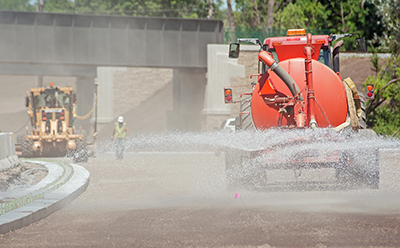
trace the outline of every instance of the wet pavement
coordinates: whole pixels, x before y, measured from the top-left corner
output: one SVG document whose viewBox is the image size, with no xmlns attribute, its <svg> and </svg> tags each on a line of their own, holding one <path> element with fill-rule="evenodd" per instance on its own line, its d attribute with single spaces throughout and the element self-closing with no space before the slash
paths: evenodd
<svg viewBox="0 0 400 248">
<path fill-rule="evenodd" d="M 398 150 L 381 150 L 381 187 L 377 190 L 362 188 L 347 189 L 335 188 L 334 172 L 329 170 L 310 171 L 302 173 L 302 177 L 296 178 L 292 171 L 276 171 L 269 186 L 253 189 L 239 188 L 227 189 L 225 184 L 224 155 L 212 152 L 126 152 L 124 160 L 115 160 L 115 155 L 111 152 L 105 152 L 81 165 L 90 172 L 90 183 L 86 191 L 66 206 L 47 217 L 28 226 L 0 236 L 0 247 L 149 247 L 400 247 L 400 191 L 398 186 L 400 171 L 398 162 L 400 158 Z M 286 187 L 276 187 L 283 179 L 286 183 Z M 237 192 L 240 196 L 235 198 Z"/>
</svg>

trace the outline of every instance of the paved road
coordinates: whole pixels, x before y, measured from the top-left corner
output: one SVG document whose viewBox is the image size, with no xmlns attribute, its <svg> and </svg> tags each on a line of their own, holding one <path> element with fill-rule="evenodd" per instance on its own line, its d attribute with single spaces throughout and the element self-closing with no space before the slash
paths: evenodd
<svg viewBox="0 0 400 248">
<path fill-rule="evenodd" d="M 224 156 L 211 153 L 183 153 L 177 152 L 155 153 L 128 153 L 123 161 L 115 160 L 113 154 L 103 154 L 82 165 L 91 172 L 91 181 L 86 191 L 66 207 L 44 219 L 24 228 L 0 236 L 0 247 L 260 247 L 400 247 L 400 189 L 398 185 L 400 175 L 398 151 L 389 151 L 381 153 L 381 165 L 382 181 L 380 190 L 358 189 L 338 189 L 334 187 L 335 183 L 332 170 L 304 172 L 300 178 L 295 178 L 291 171 L 276 171 L 274 186 L 252 190 L 238 189 L 227 190 L 224 181 Z M 319 181 L 309 182 L 317 174 Z M 291 184 L 281 185 L 282 180 Z M 234 199 L 237 192 L 241 196 Z"/>
</svg>

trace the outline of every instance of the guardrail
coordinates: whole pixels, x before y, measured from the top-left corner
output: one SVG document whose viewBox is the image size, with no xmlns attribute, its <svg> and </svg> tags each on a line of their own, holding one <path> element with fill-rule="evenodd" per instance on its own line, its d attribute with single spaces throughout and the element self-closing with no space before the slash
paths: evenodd
<svg viewBox="0 0 400 248">
<path fill-rule="evenodd" d="M 17 164 L 19 164 L 19 160 L 15 150 L 15 138 L 13 133 L 0 133 L 0 171 L 3 171 L 8 169 L 11 168 Z"/>
</svg>

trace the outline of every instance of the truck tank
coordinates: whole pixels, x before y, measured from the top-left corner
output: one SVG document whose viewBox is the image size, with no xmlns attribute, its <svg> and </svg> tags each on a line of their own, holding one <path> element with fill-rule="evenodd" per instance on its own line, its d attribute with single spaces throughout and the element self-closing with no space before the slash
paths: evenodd
<svg viewBox="0 0 400 248">
<path fill-rule="evenodd" d="M 259 79 L 252 93 L 251 104 L 251 112 L 255 128 L 260 129 L 264 129 L 274 127 L 296 127 L 294 108 L 293 104 L 286 105 L 291 93 L 283 81 L 269 68 Z M 348 107 L 346 93 L 342 81 L 338 75 L 325 65 L 312 59 L 313 78 L 314 84 L 314 96 L 316 101 L 315 116 L 315 120 L 319 127 L 336 127 L 345 122 L 347 117 Z M 306 76 L 304 72 L 305 64 L 304 59 L 299 58 L 295 58 L 280 62 L 280 66 L 289 73 L 300 89 L 305 89 L 300 93 L 306 100 Z M 305 126 L 310 126 L 308 121 Z"/>
</svg>

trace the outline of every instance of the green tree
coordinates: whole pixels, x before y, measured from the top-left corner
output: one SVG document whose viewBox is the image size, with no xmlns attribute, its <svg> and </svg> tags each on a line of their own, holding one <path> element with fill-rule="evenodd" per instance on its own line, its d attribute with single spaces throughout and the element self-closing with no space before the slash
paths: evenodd
<svg viewBox="0 0 400 248">
<path fill-rule="evenodd" d="M 207 18 L 209 14 L 210 9 L 212 10 L 212 17 L 217 19 L 223 17 L 224 13 L 220 10 L 223 3 L 223 0 L 136 0 L 130 1 L 126 0 L 44 0 L 44 12 L 56 12 L 90 14 L 121 15 L 136 16 L 153 16 L 166 17 L 189 18 Z M 34 11 L 37 9 L 38 1 L 31 5 L 29 0 L 1 0 L 0 5 L 1 9 L 14 10 Z M 210 2 L 212 2 L 212 7 L 210 8 Z"/>
<path fill-rule="evenodd" d="M 386 135 L 399 135 L 400 131 L 400 95 L 397 93 L 400 92 L 400 50 L 399 46 L 400 32 L 398 28 L 400 25 L 400 15 L 399 11 L 400 5 L 400 0 L 388 0 L 377 5 L 380 14 L 382 18 L 385 30 L 381 39 L 381 44 L 392 54 L 386 66 L 382 68 L 378 68 L 375 55 L 372 59 L 375 68 L 378 73 L 375 77 L 368 77 L 367 82 L 375 83 L 375 99 L 367 101 L 367 124 L 377 132 Z"/>
<path fill-rule="evenodd" d="M 236 0 L 236 10 L 234 14 L 236 26 L 241 27 L 267 28 L 273 27 L 275 11 L 280 9 L 286 6 L 286 0 Z"/>
<path fill-rule="evenodd" d="M 382 23 L 385 28 L 380 38 L 381 46 L 380 48 L 390 52 L 394 58 L 398 58 L 400 54 L 400 29 L 399 31 L 400 23 L 400 0 L 386 0 L 388 1 L 383 1 L 377 6 L 381 17 Z"/>
<path fill-rule="evenodd" d="M 332 34 L 337 33 L 358 33 L 366 38 L 369 43 L 375 46 L 379 45 L 381 41 L 378 38 L 382 35 L 383 29 L 382 18 L 378 13 L 377 4 L 372 0 L 341 0 L 339 1 L 325 0 L 235 0 L 236 6 L 236 11 L 234 11 L 235 26 L 240 27 L 245 27 L 264 28 L 269 27 L 285 29 L 292 28 L 319 29 L 329 29 Z M 345 43 L 344 49 L 349 50 L 355 50 L 355 43 L 350 41 Z"/>
<path fill-rule="evenodd" d="M 381 21 L 381 17 L 378 13 L 377 5 L 372 0 L 348 0 L 342 1 L 321 0 L 320 2 L 324 5 L 329 13 L 329 17 L 326 21 L 325 26 L 331 30 L 331 33 L 358 33 L 373 45 L 377 45 L 375 37 L 379 37 L 383 31 L 383 26 Z M 345 50 L 355 50 L 355 46 L 354 42 L 345 42 Z"/>
<path fill-rule="evenodd" d="M 1 0 L 0 3 L 0 10 L 5 10 L 24 11 L 36 11 L 36 7 L 32 5 L 31 5 L 29 0 Z"/>
<path fill-rule="evenodd" d="M 372 128 L 378 133 L 386 135 L 394 135 L 400 131 L 400 95 L 397 93 L 400 92 L 400 67 L 394 67 L 393 61 L 389 61 L 388 65 L 383 70 L 382 68 L 376 77 L 369 77 L 366 81 L 375 85 L 375 98 L 367 101 L 366 116 L 367 114 L 367 125 Z M 400 61 L 398 60 L 395 62 L 399 63 Z M 395 75 L 393 78 L 393 71 Z"/>
<path fill-rule="evenodd" d="M 169 1 L 165 0 L 138 0 L 134 1 L 118 0 L 75 0 L 75 11 L 78 13 L 107 14 L 137 16 L 151 16 L 170 17 L 193 18 L 207 18 L 209 11 L 209 0 L 190 0 L 186 1 L 182 0 Z M 221 14 L 218 7 L 222 4 L 222 0 L 213 0 L 213 7 L 214 11 L 213 16 L 217 19 Z"/>
<path fill-rule="evenodd" d="M 74 12 L 74 4 L 72 1 L 68 0 L 46 0 L 44 6 L 46 12 L 54 12 L 63 13 L 68 12 L 66 13 Z"/>
<path fill-rule="evenodd" d="M 331 12 L 327 8 L 319 2 L 312 0 L 304 0 L 302 1 L 297 1 L 294 3 L 290 3 L 284 8 L 276 13 L 274 25 L 275 27 L 285 29 L 295 28 L 314 29 L 327 29 L 327 21 Z"/>
</svg>

